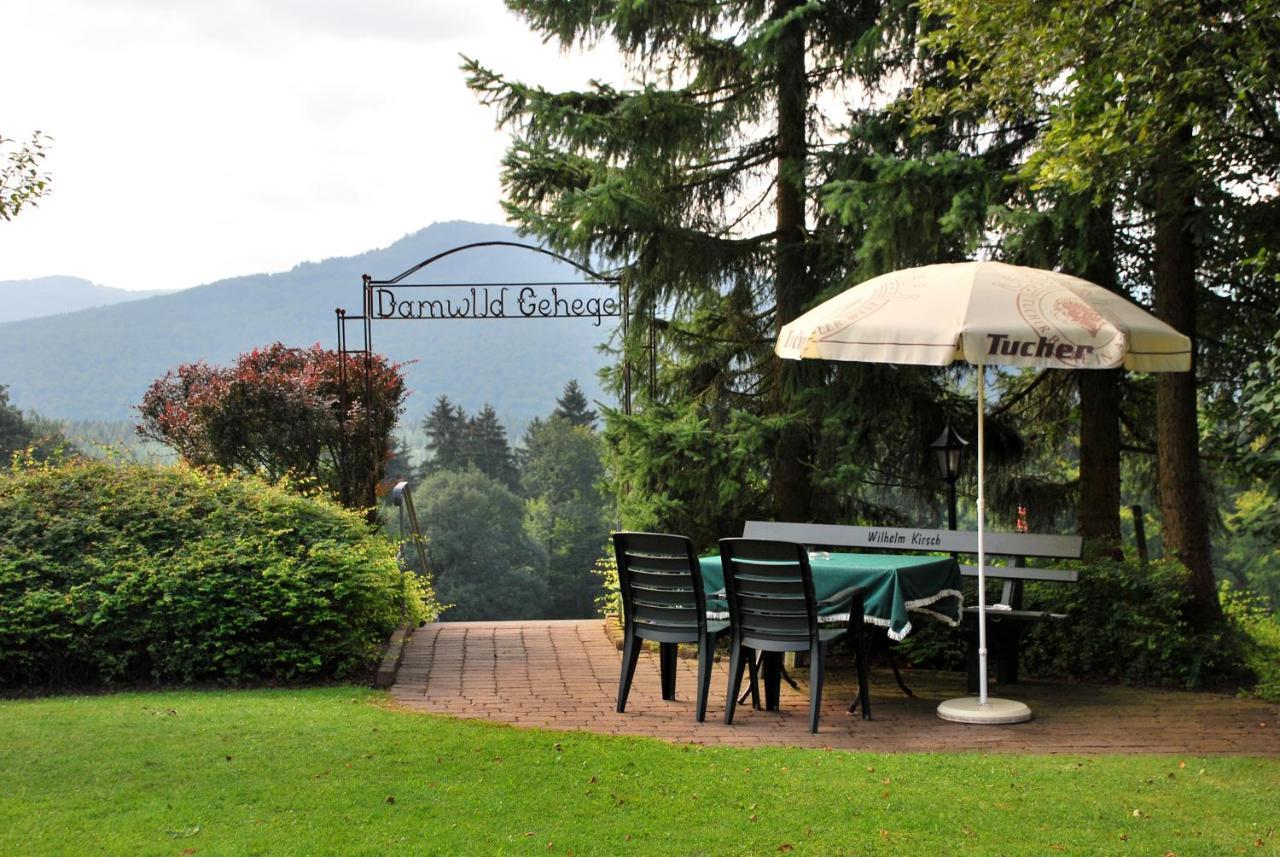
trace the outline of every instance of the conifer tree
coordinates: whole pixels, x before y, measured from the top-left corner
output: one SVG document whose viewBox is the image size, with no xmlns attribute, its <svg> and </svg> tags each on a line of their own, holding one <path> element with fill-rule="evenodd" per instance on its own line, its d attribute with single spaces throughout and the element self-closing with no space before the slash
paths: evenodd
<svg viewBox="0 0 1280 857">
<path fill-rule="evenodd" d="M 465 429 L 466 437 L 466 463 L 513 492 L 519 490 L 520 478 L 504 426 L 500 422 L 492 405 L 486 404 L 476 416 L 467 421 Z"/>
<path fill-rule="evenodd" d="M 463 470 L 467 464 L 465 452 L 467 419 L 464 409 L 451 403 L 446 395 L 440 395 L 424 420 L 422 426 L 425 434 L 427 459 L 423 462 L 420 482 L 428 475 L 443 470 Z"/>
<path fill-rule="evenodd" d="M 593 428 L 597 417 L 596 412 L 588 407 L 588 402 L 580 387 L 575 379 L 571 379 L 566 385 L 562 394 L 557 400 L 557 406 L 552 416 L 560 416 L 566 419 L 571 425 L 589 428 Z"/>
<path fill-rule="evenodd" d="M 506 78 L 468 59 L 469 84 L 515 136 L 503 166 L 508 217 L 555 249 L 586 259 L 606 258 L 622 270 L 633 314 L 627 353 L 638 366 L 642 344 L 656 342 L 654 397 L 642 396 L 636 414 L 606 414 L 615 484 L 624 490 L 623 519 L 628 526 L 671 525 L 707 540 L 732 531 L 750 514 L 792 520 L 850 520 L 880 503 L 882 483 L 936 493 L 925 448 L 947 417 L 936 405 L 946 390 L 942 373 L 862 365 L 795 364 L 775 358 L 771 347 L 782 325 L 859 278 L 903 266 L 961 257 L 983 201 L 963 180 L 970 163 L 944 159 L 946 129 L 919 138 L 869 103 L 867 94 L 913 73 L 916 20 L 910 2 L 693 1 L 681 2 L 513 2 L 509 4 L 540 34 L 569 48 L 611 38 L 627 57 L 635 83 L 622 88 L 598 83 L 581 92 L 556 92 Z M 858 205 L 860 189 L 838 185 L 878 177 L 886 190 L 899 161 L 878 156 L 898 144 L 936 156 L 928 169 L 896 174 L 917 195 L 894 203 L 897 219 L 928 224 L 899 238 L 889 253 L 869 246 L 883 232 L 881 212 Z M 663 317 L 649 324 L 651 306 Z"/>
</svg>

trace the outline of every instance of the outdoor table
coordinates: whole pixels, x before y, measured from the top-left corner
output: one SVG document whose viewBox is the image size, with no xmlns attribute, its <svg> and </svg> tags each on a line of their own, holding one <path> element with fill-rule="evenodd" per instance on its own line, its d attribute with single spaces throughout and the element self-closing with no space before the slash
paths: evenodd
<svg viewBox="0 0 1280 857">
<path fill-rule="evenodd" d="M 810 552 L 815 597 L 820 601 L 854 585 L 864 592 L 864 622 L 887 628 L 889 638 L 895 641 L 903 640 L 913 630 L 908 612 L 927 614 L 956 627 L 964 612 L 960 569 L 954 557 Z M 704 588 L 707 594 L 707 617 L 713 619 L 726 619 L 728 615 L 724 592 L 724 575 L 720 557 L 716 555 L 699 558 Z M 840 605 L 819 605 L 819 622 L 848 621 L 848 612 L 838 613 Z M 766 681 L 766 708 L 777 708 L 776 682 L 771 674 Z M 771 658 L 765 658 L 765 668 L 773 667 Z"/>
</svg>

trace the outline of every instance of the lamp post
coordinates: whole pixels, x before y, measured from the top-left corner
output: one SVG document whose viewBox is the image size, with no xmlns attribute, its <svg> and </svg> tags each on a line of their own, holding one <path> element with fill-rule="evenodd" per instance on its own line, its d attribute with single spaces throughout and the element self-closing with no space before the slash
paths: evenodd
<svg viewBox="0 0 1280 857">
<path fill-rule="evenodd" d="M 934 452 L 939 471 L 947 486 L 948 514 L 948 525 L 950 530 L 955 530 L 957 526 L 957 505 L 955 485 L 959 475 L 963 453 L 968 444 L 948 423 L 937 439 L 929 445 Z"/>
</svg>

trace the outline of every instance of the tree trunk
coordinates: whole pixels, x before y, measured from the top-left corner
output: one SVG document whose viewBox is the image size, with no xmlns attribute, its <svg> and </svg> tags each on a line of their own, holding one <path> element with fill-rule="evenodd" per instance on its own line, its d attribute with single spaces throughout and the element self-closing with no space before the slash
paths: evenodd
<svg viewBox="0 0 1280 857">
<path fill-rule="evenodd" d="M 1209 528 L 1199 453 L 1194 349 L 1191 373 L 1158 373 L 1157 378 L 1156 420 L 1158 488 L 1166 553 L 1177 557 L 1190 571 L 1197 620 L 1206 623 L 1221 619 L 1212 565 Z M 1192 228 L 1196 205 L 1191 178 L 1183 156 L 1192 139 L 1189 127 L 1176 133 L 1165 158 L 1155 169 L 1155 310 L 1161 319 L 1195 341 L 1196 259 Z"/>
<path fill-rule="evenodd" d="M 807 234 L 805 222 L 806 186 L 806 117 L 808 102 L 805 62 L 805 30 L 799 21 L 790 23 L 778 38 L 776 72 L 778 117 L 777 128 L 776 255 L 775 265 L 776 337 L 782 326 L 797 317 L 812 294 L 807 265 Z M 811 494 L 810 463 L 812 456 L 812 441 L 803 420 L 793 420 L 782 430 L 776 450 L 773 477 L 775 504 L 781 520 L 804 522 L 811 519 Z M 772 398 L 773 414 L 794 411 L 798 393 L 803 386 L 805 367 L 794 361 L 778 360 Z M 779 20 L 801 4 L 798 0 L 776 0 L 772 17 Z"/>
<path fill-rule="evenodd" d="M 1122 558 L 1120 514 L 1120 465 L 1119 374 L 1118 370 L 1084 370 L 1077 372 L 1081 410 L 1080 437 L 1080 491 L 1077 517 L 1080 534 L 1085 538 L 1085 555 Z M 1117 287 L 1112 213 L 1110 207 L 1094 207 L 1087 213 L 1083 239 L 1088 260 L 1082 277 L 1114 292 Z"/>
</svg>

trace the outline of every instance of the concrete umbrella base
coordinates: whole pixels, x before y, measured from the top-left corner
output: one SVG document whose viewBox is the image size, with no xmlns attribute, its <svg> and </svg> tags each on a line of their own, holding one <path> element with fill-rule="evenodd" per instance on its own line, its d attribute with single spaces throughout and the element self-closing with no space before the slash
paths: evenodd
<svg viewBox="0 0 1280 857">
<path fill-rule="evenodd" d="M 959 723 L 980 724 L 1004 724 L 1024 722 L 1032 718 L 1031 710 L 1026 704 L 1017 701 L 989 697 L 985 705 L 980 704 L 977 697 L 964 697 L 944 701 L 937 707 L 937 714 L 942 719 Z"/>
</svg>

